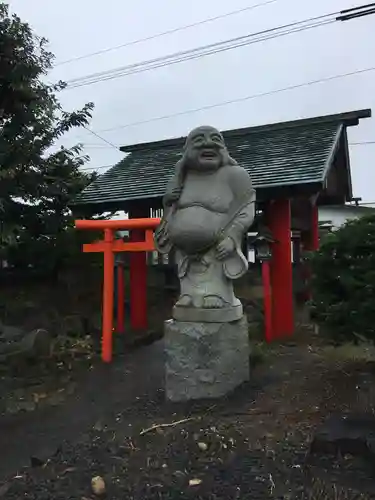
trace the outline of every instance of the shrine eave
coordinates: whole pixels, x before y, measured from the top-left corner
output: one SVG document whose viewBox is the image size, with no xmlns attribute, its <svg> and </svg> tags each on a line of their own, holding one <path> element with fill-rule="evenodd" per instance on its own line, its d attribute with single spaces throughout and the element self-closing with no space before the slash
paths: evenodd
<svg viewBox="0 0 375 500">
<path fill-rule="evenodd" d="M 226 143 L 230 153 L 250 174 L 257 192 L 257 200 L 263 200 L 305 193 L 307 196 L 326 189 L 327 179 L 331 179 L 329 189 L 324 193 L 327 199 L 332 198 L 332 202 L 351 198 L 351 179 L 346 127 L 357 125 L 360 119 L 370 117 L 372 111 L 367 109 L 333 115 L 234 130 L 224 132 Z M 155 208 L 161 205 L 161 198 L 165 191 L 166 185 L 181 154 L 181 148 L 185 138 L 178 138 L 169 140 L 123 147 L 122 151 L 129 153 L 125 158 L 102 175 L 80 193 L 71 205 L 78 208 L 95 207 L 99 210 L 105 207 L 116 207 L 115 210 L 124 210 L 130 205 L 143 203 Z M 340 181 L 333 179 L 332 170 L 335 170 Z M 331 186 L 335 181 L 339 188 Z"/>
</svg>

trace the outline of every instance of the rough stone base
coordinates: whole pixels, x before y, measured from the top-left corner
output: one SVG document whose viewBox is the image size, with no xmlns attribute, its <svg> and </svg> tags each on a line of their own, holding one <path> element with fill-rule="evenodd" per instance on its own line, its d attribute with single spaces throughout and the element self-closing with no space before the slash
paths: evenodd
<svg viewBox="0 0 375 500">
<path fill-rule="evenodd" d="M 52 337 L 45 329 L 36 329 L 30 332 L 25 331 L 19 328 L 11 326 L 7 326 L 0 323 L 0 364 L 9 362 L 11 361 L 17 363 L 23 359 L 35 359 L 47 357 L 51 354 L 52 344 Z"/>
<path fill-rule="evenodd" d="M 245 381 L 249 380 L 250 373 L 249 360 L 250 349 L 249 344 L 247 319 L 244 315 L 240 320 L 229 323 L 205 323 L 176 321 L 172 319 L 165 322 L 165 334 L 164 338 L 166 358 L 165 375 L 166 398 L 171 401 L 184 401 L 194 399 L 219 398 L 231 391 Z"/>
</svg>

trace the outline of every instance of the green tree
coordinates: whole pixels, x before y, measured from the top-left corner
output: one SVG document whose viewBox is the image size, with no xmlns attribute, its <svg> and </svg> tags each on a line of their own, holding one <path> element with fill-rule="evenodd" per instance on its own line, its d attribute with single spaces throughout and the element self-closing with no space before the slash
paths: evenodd
<svg viewBox="0 0 375 500">
<path fill-rule="evenodd" d="M 327 235 L 324 239 L 318 252 L 311 256 L 311 260 L 313 275 L 312 279 L 313 295 L 313 313 L 315 318 L 323 327 L 325 332 L 331 336 L 335 342 L 357 341 L 364 338 L 375 342 L 375 216 L 371 215 L 350 221 L 338 230 Z"/>
<path fill-rule="evenodd" d="M 75 246 L 72 230 L 73 221 L 71 213 L 67 207 L 69 201 L 93 179 L 93 175 L 87 175 L 79 169 L 87 161 L 87 157 L 82 155 L 80 145 L 71 148 L 57 147 L 56 143 L 68 130 L 88 124 L 93 107 L 92 103 L 86 104 L 81 110 L 69 112 L 63 110 L 56 96 L 66 85 L 61 81 L 55 84 L 47 84 L 43 79 L 52 66 L 54 56 L 47 49 L 47 40 L 37 37 L 27 23 L 22 22 L 18 16 L 10 14 L 7 4 L 0 4 L 0 222 L 1 226 L 0 255 L 7 260 L 21 266 L 42 265 L 46 271 L 58 268 Z"/>
</svg>

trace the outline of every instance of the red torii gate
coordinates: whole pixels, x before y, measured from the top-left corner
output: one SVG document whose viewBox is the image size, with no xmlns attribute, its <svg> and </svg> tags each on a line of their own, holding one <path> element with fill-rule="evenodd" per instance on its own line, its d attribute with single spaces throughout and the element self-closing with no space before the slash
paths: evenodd
<svg viewBox="0 0 375 500">
<path fill-rule="evenodd" d="M 93 230 L 104 230 L 104 239 L 96 242 L 83 245 L 83 252 L 102 252 L 104 259 L 103 282 L 102 325 L 102 361 L 111 362 L 112 356 L 113 313 L 114 305 L 114 254 L 120 252 L 149 252 L 155 250 L 153 236 L 154 229 L 161 223 L 159 218 L 142 218 L 140 219 L 112 220 L 75 220 L 76 229 Z M 146 259 L 132 259 L 131 264 L 131 274 L 130 285 L 132 326 L 138 329 L 147 327 L 147 304 Z M 118 267 L 118 296 L 117 319 L 118 325 L 123 325 L 124 319 L 124 284 L 123 267 Z M 114 238 L 114 232 L 118 230 L 129 230 L 131 241 L 127 242 Z M 134 279 L 139 272 L 139 279 Z M 145 239 L 140 238 L 142 232 Z"/>
</svg>

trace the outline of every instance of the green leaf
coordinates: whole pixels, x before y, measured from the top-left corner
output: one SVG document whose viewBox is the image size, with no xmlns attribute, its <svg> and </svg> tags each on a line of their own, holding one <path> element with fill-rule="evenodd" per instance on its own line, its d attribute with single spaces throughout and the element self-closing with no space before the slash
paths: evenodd
<svg viewBox="0 0 375 500">
<path fill-rule="evenodd" d="M 93 103 L 84 104 L 80 110 L 67 111 L 62 109 L 56 95 L 65 87 L 65 83 L 60 81 L 54 84 L 45 84 L 44 77 L 52 67 L 54 56 L 48 50 L 48 42 L 34 33 L 29 25 L 21 20 L 17 15 L 10 14 L 8 5 L 1 3 L 0 8 L 0 205 L 1 228 L 0 251 L 10 264 L 21 266 L 41 266 L 53 270 L 80 253 L 80 238 L 76 231 L 72 231 L 73 219 L 68 204 L 94 177 L 79 170 L 88 159 L 82 152 L 80 144 L 69 148 L 63 146 L 51 153 L 51 148 L 70 130 L 88 125 L 92 115 Z"/>
<path fill-rule="evenodd" d="M 312 308 L 315 320 L 324 326 L 324 330 L 337 342 L 358 342 L 360 337 L 375 342 L 375 309 L 374 305 L 375 293 L 375 216 L 371 215 L 347 222 L 342 228 L 328 235 L 323 239 L 320 249 L 309 257 L 312 268 L 312 277 L 313 297 Z"/>
</svg>

